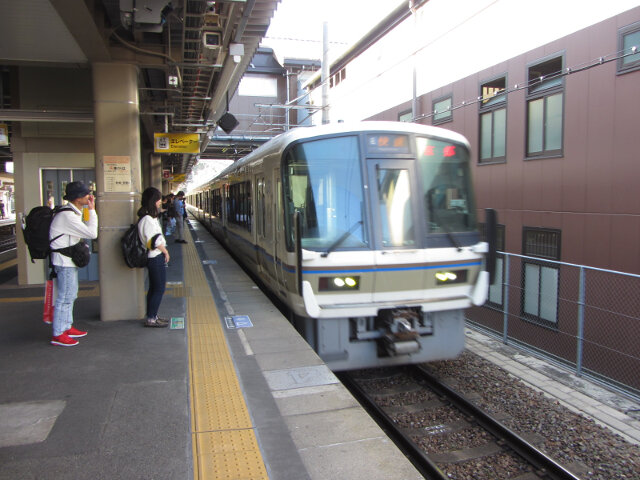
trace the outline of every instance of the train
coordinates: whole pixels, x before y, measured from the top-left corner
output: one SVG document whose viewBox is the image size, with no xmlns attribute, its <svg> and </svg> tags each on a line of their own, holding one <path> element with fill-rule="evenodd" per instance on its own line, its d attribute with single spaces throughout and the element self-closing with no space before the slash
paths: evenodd
<svg viewBox="0 0 640 480">
<path fill-rule="evenodd" d="M 273 138 L 220 173 L 215 179 L 187 193 L 187 208 L 287 310 L 290 321 L 321 358 L 334 371 L 419 363 L 455 358 L 464 350 L 464 308 L 485 303 L 495 264 L 495 216 L 490 209 L 480 234 L 470 168 L 470 145 L 462 135 L 442 128 L 403 122 L 364 121 L 351 124 L 342 123 L 296 128 Z"/>
</svg>

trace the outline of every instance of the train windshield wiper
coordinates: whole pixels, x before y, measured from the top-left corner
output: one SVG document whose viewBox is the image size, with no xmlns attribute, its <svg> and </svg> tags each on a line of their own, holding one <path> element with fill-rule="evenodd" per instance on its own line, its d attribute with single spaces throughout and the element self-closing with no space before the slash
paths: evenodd
<svg viewBox="0 0 640 480">
<path fill-rule="evenodd" d="M 327 257 L 329 253 L 330 253 L 336 248 L 344 242 L 356 229 L 359 225 L 363 224 L 363 220 L 359 220 L 351 226 L 349 230 L 345 232 L 338 238 L 328 247 L 326 251 L 321 254 L 322 257 Z"/>
</svg>

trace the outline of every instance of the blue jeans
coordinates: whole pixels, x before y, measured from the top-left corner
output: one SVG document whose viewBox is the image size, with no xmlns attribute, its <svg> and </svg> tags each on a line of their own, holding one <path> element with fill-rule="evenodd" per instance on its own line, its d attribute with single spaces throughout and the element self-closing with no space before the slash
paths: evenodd
<svg viewBox="0 0 640 480">
<path fill-rule="evenodd" d="M 53 336 L 58 336 L 71 328 L 73 321 L 73 310 L 74 302 L 77 297 L 78 289 L 78 267 L 68 267 L 54 266 L 54 270 L 57 276 L 56 281 L 57 294 L 55 300 L 53 324 Z"/>
<path fill-rule="evenodd" d="M 167 268 L 164 255 L 161 254 L 155 257 L 150 258 L 147 266 L 149 278 L 149 285 L 147 294 L 146 319 L 152 319 L 156 317 L 162 300 L 165 289 L 166 281 Z"/>
<path fill-rule="evenodd" d="M 184 240 L 184 220 L 182 216 L 181 217 L 174 219 L 176 220 L 176 224 L 178 235 L 178 240 Z"/>
</svg>

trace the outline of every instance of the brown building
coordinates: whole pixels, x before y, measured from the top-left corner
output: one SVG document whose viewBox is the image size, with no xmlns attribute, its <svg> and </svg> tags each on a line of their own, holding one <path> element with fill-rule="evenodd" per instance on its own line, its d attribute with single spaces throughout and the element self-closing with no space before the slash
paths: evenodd
<svg viewBox="0 0 640 480">
<path fill-rule="evenodd" d="M 640 195 L 638 184 L 640 177 L 640 54 L 630 50 L 636 44 L 640 50 L 640 11 L 638 7 L 456 81 L 419 97 L 417 112 L 431 112 L 416 118 L 417 122 L 437 125 L 463 133 L 472 144 L 476 193 L 480 210 L 489 207 L 497 209 L 499 222 L 504 226 L 504 250 L 509 252 L 640 274 Z M 411 101 L 371 117 L 376 120 L 411 119 Z"/>
</svg>

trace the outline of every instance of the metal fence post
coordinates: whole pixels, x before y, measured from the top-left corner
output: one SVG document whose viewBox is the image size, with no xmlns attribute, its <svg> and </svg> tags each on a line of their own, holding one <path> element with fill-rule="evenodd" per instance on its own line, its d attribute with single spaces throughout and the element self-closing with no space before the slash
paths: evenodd
<svg viewBox="0 0 640 480">
<path fill-rule="evenodd" d="M 503 343 L 506 344 L 508 343 L 508 323 L 509 301 L 509 292 L 510 264 L 510 255 L 504 254 L 503 258 L 505 263 L 504 266 L 505 275 L 504 273 L 503 292 Z"/>
<path fill-rule="evenodd" d="M 582 367 L 583 349 L 584 321 L 585 291 L 585 269 L 581 265 L 580 270 L 579 288 L 578 311 L 578 320 L 577 345 L 576 372 L 577 376 L 581 376 Z"/>
</svg>

